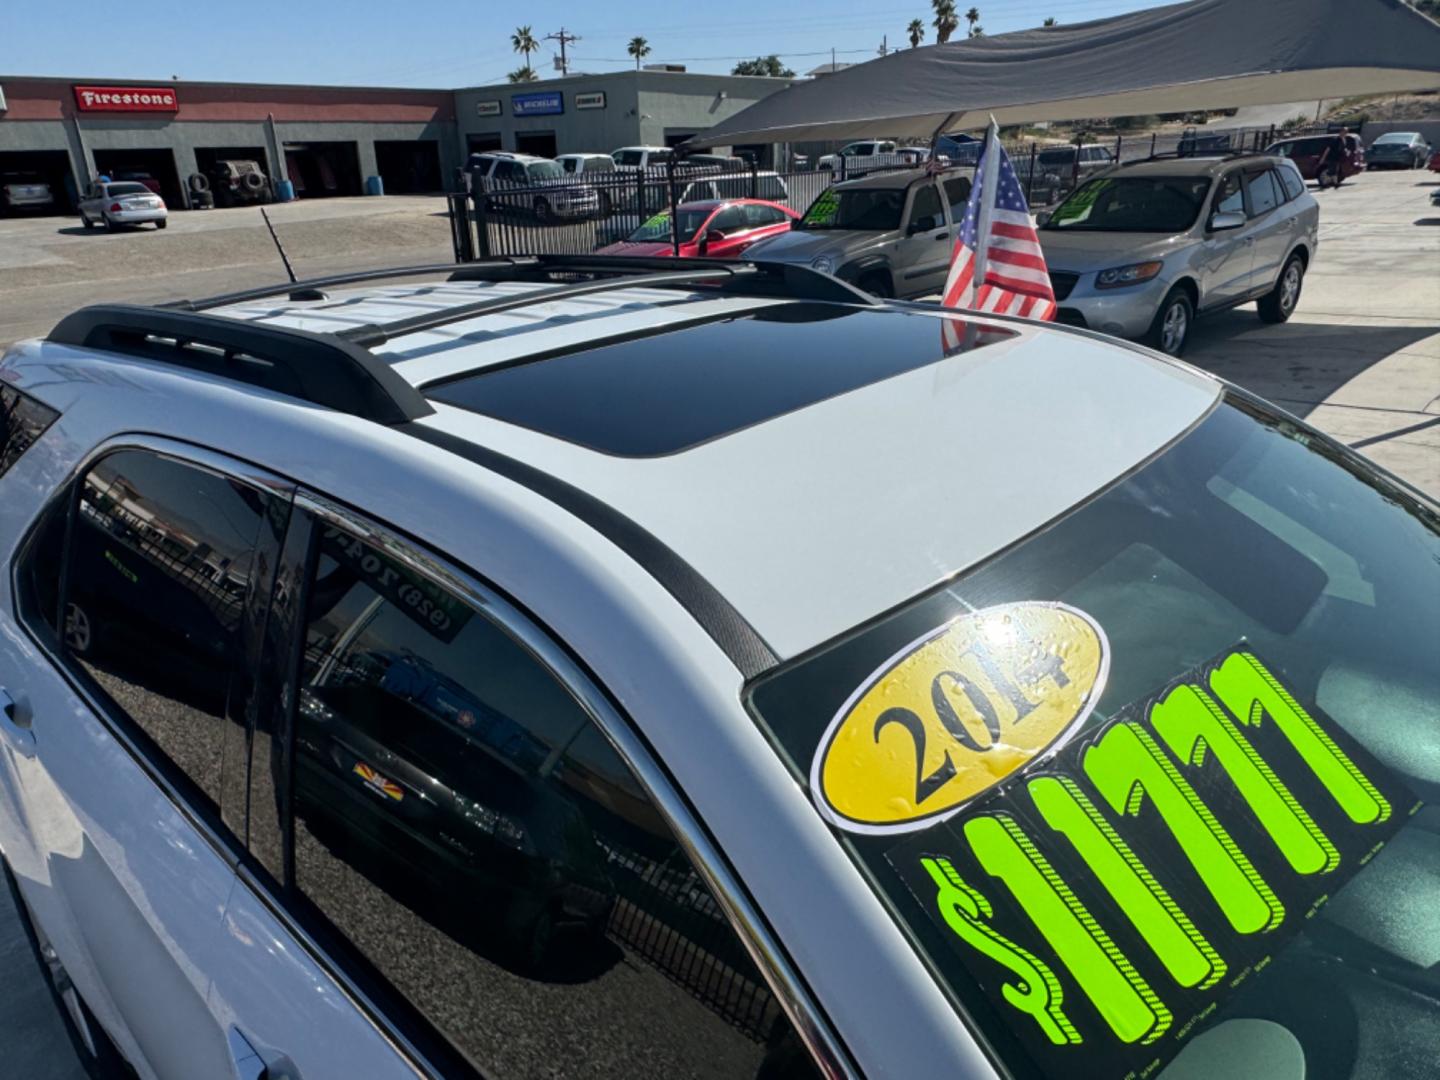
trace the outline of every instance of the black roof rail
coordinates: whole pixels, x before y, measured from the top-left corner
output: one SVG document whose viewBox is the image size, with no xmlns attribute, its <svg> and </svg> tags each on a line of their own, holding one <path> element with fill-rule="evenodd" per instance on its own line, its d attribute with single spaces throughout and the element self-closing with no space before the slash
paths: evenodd
<svg viewBox="0 0 1440 1080">
<path fill-rule="evenodd" d="M 422 395 L 383 361 L 357 345 L 336 336 L 187 311 L 126 305 L 97 305 L 78 310 L 62 319 L 46 338 L 51 342 L 109 351 L 233 379 L 387 425 L 403 424 L 435 412 Z"/>
<path fill-rule="evenodd" d="M 198 312 L 229 305 L 285 295 L 294 302 L 326 298 L 308 294 L 317 293 L 331 287 L 404 277 L 441 275 L 454 270 L 456 263 L 446 263 L 398 267 L 356 272 L 291 282 L 285 282 L 198 299 L 185 299 L 158 305 L 160 309 Z"/>
<path fill-rule="evenodd" d="M 1228 148 L 1201 149 L 1181 151 L 1164 151 L 1150 154 L 1144 157 L 1117 163 L 1122 167 L 1158 160 L 1182 160 L 1190 158 L 1220 158 L 1263 157 L 1267 156 L 1262 151 Z"/>
</svg>

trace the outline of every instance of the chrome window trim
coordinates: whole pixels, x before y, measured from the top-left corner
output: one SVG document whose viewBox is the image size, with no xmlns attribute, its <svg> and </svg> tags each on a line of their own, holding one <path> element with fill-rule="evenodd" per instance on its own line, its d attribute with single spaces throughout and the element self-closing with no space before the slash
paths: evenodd
<svg viewBox="0 0 1440 1080">
<path fill-rule="evenodd" d="M 560 681 L 630 768 L 709 888 L 816 1065 L 828 1080 L 857 1080 L 861 1075 L 750 897 L 651 751 L 588 673 L 545 631 L 503 596 L 466 571 L 444 559 L 424 553 L 417 544 L 368 517 L 324 498 L 302 486 L 296 489 L 294 507 L 350 533 L 464 599 L 495 622 Z M 433 1068 L 303 930 L 281 909 L 278 913 L 323 965 L 385 1030 L 387 1035 L 433 1073 Z"/>
<path fill-rule="evenodd" d="M 139 450 L 261 488 L 290 502 L 297 486 L 260 467 L 220 453 L 177 440 L 145 434 L 121 434 L 105 440 L 82 457 L 36 513 L 11 565 L 10 587 L 13 617 L 36 647 L 111 737 L 123 748 L 191 826 L 233 872 L 239 867 L 244 840 L 237 836 L 232 843 L 196 809 L 127 729 L 127 721 L 117 720 L 72 667 L 63 650 L 63 628 L 59 640 L 52 644 L 48 626 L 42 634 L 31 625 L 20 605 L 20 567 L 28 562 L 40 522 L 56 505 L 72 497 L 77 483 L 100 459 L 125 450 Z"/>
</svg>

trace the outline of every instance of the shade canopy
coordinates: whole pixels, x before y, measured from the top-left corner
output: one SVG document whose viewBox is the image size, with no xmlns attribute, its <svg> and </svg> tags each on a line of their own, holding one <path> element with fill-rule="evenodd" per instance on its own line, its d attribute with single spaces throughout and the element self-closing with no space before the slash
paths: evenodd
<svg viewBox="0 0 1440 1080">
<path fill-rule="evenodd" d="M 928 140 L 935 132 L 984 125 L 991 114 L 1003 125 L 1112 116 L 1180 112 L 1440 88 L 1440 25 L 1397 0 L 1191 0 L 1105 19 L 904 50 L 815 79 L 790 85 L 690 140 L 687 149 L 751 143 L 833 140 L 879 136 Z"/>
</svg>

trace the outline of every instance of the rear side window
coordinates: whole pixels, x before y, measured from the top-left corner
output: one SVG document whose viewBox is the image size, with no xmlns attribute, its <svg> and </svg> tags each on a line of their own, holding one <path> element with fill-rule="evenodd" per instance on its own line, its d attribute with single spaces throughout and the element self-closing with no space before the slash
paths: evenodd
<svg viewBox="0 0 1440 1080">
<path fill-rule="evenodd" d="M 1246 180 L 1250 201 L 1250 214 L 1252 218 L 1258 217 L 1276 208 L 1284 199 L 1276 184 L 1273 173 L 1268 169 L 1261 172 L 1246 174 Z"/>
<path fill-rule="evenodd" d="M 59 415 L 56 411 L 11 387 L 0 385 L 0 477 L 5 474 L 49 427 Z"/>
<path fill-rule="evenodd" d="M 204 802 L 218 807 L 223 737 L 228 717 L 243 724 L 237 712 L 247 693 L 244 627 L 248 601 L 267 565 L 272 566 L 288 512 L 288 502 L 227 477 L 147 451 L 126 449 L 103 458 L 82 479 L 66 547 L 63 648 L 67 656 L 108 695 L 118 716 L 128 719 L 198 790 Z"/>
<path fill-rule="evenodd" d="M 1294 200 L 1304 193 L 1305 187 L 1303 180 L 1293 168 L 1283 167 L 1276 170 L 1275 174 L 1280 180 L 1284 189 L 1287 200 Z"/>
<path fill-rule="evenodd" d="M 969 177 L 956 177 L 945 180 L 943 184 L 950 210 L 952 220 L 956 222 L 961 221 L 966 211 L 972 186 Z"/>
<path fill-rule="evenodd" d="M 309 604 L 297 718 L 293 784 L 295 885 L 349 943 L 482 1074 L 506 1077 L 756 1076 L 793 1074 L 799 1051 L 763 980 L 638 781 L 577 701 L 525 647 L 479 610 L 383 551 L 334 528 L 324 527 Z"/>
</svg>

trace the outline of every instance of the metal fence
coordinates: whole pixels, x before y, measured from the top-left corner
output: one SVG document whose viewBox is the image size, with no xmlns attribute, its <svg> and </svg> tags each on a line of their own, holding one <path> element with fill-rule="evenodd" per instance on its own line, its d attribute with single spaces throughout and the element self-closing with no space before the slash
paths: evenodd
<svg viewBox="0 0 1440 1080">
<path fill-rule="evenodd" d="M 914 156 L 894 154 L 894 160 L 867 158 L 858 171 L 849 159 L 837 158 L 829 168 L 781 172 L 758 169 L 753 163 L 729 171 L 718 167 L 690 168 L 674 162 L 647 170 L 625 169 L 533 183 L 473 179 L 470 190 L 450 195 L 452 235 L 457 261 L 528 254 L 588 254 L 629 238 L 668 246 L 675 255 L 689 238 L 676 232 L 668 209 L 688 202 L 728 198 L 756 198 L 776 202 L 803 213 L 828 186 L 858 176 L 915 168 Z M 1006 140 L 1004 145 L 1032 207 L 1052 206 L 1092 174 L 1114 164 L 1159 155 L 1199 154 L 1220 151 L 1259 151 L 1280 135 L 1305 134 L 1302 130 L 1282 132 L 1271 128 L 1191 128 L 1169 133 L 1119 134 L 1067 144 Z M 974 160 L 962 157 L 955 165 L 974 166 Z"/>
</svg>

